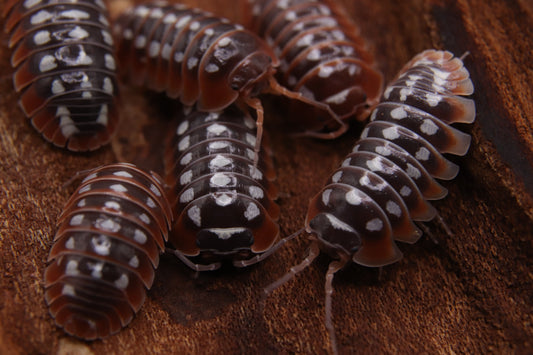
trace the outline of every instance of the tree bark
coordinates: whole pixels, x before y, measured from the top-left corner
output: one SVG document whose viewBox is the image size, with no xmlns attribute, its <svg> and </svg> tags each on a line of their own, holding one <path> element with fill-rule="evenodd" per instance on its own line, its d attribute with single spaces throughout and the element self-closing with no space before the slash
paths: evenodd
<svg viewBox="0 0 533 355">
<path fill-rule="evenodd" d="M 405 258 L 380 270 L 351 265 L 336 275 L 334 282 L 333 319 L 341 353 L 533 353 L 533 117 L 531 49 L 533 45 L 533 3 L 529 1 L 464 0 L 342 1 L 368 41 L 388 82 L 413 55 L 427 48 L 446 49 L 459 56 L 469 51 L 465 63 L 475 85 L 476 123 L 460 127 L 474 136 L 467 156 L 450 158 L 462 167 L 456 180 L 442 183 L 450 191 L 446 198 L 434 204 L 453 233 L 450 237 L 437 222 L 427 225 L 438 244 L 426 236 L 414 245 L 400 245 Z M 308 241 L 303 234 L 262 263 L 242 270 L 229 267 L 196 275 L 175 258 L 163 255 L 155 282 L 142 309 L 126 329 L 102 341 L 82 342 L 70 337 L 55 326 L 44 301 L 43 277 L 58 215 L 77 184 L 62 186 L 78 171 L 117 161 L 129 161 L 161 173 L 161 142 L 168 119 L 164 114 L 173 102 L 126 84 L 122 85 L 122 125 L 112 145 L 91 154 L 74 154 L 52 147 L 37 134 L 16 104 L 18 97 L 12 86 L 6 35 L 0 54 L 0 110 L 1 204 L 0 245 L 2 277 L 0 281 L 0 354 L 136 354 L 181 353 L 211 354 L 256 353 L 326 353 L 330 351 L 324 320 L 324 282 L 329 258 L 322 256 L 300 275 L 264 299 L 262 289 L 305 258 Z M 286 132 L 280 110 L 267 104 L 266 126 L 276 160 L 282 215 L 279 222 L 284 237 L 303 226 L 308 202 L 349 151 L 363 127 L 356 124 L 338 140 L 326 141 L 290 137 Z M 245 18 L 240 9 L 226 0 L 186 1 L 238 21 Z M 129 6 L 133 1 L 109 1 L 114 14 Z"/>
</svg>

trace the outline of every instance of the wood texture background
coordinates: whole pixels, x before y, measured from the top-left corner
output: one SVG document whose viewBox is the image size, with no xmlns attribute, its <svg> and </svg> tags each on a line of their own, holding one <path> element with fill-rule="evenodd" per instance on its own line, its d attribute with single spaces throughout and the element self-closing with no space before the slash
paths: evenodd
<svg viewBox="0 0 533 355">
<path fill-rule="evenodd" d="M 451 158 L 462 167 L 457 179 L 443 184 L 450 190 L 447 198 L 434 204 L 455 235 L 449 238 L 438 224 L 429 225 L 439 245 L 424 237 L 416 245 L 400 245 L 405 259 L 384 269 L 380 278 L 377 270 L 353 265 L 338 273 L 334 281 L 333 316 L 341 353 L 533 353 L 533 126 L 533 66 L 530 59 L 533 46 L 533 4 L 530 0 L 512 1 L 484 0 L 380 0 L 341 1 L 372 45 L 380 67 L 389 81 L 400 67 L 414 55 L 426 48 L 445 48 L 458 55 L 471 52 L 465 60 L 476 89 L 477 121 L 464 129 L 474 136 L 467 156 Z M 329 343 L 324 324 L 324 276 L 329 260 L 323 256 L 297 278 L 274 292 L 264 303 L 261 298 L 262 289 L 304 257 L 308 243 L 304 235 L 259 265 L 243 270 L 229 268 L 197 276 L 174 258 L 164 256 L 145 305 L 129 327 L 106 340 L 87 343 L 70 338 L 54 325 L 44 303 L 42 281 L 57 216 L 76 185 L 62 186 L 77 171 L 120 160 L 131 161 L 160 171 L 161 130 L 166 124 L 165 110 L 170 104 L 160 97 L 126 85 L 122 89 L 123 109 L 121 131 L 111 146 L 91 154 L 72 154 L 55 148 L 41 139 L 21 113 L 12 86 L 6 35 L 0 48 L 0 209 L 0 354 L 147 354 L 328 353 Z M 284 132 L 283 111 L 268 107 L 267 125 L 278 169 L 282 234 L 288 235 L 303 225 L 307 204 L 353 144 L 362 127 L 356 125 L 339 140 L 329 142 L 291 138 Z M 237 21 L 242 19 L 237 4 L 226 0 L 203 0 L 195 3 Z M 114 14 L 131 4 L 130 0 L 109 1 Z"/>
</svg>

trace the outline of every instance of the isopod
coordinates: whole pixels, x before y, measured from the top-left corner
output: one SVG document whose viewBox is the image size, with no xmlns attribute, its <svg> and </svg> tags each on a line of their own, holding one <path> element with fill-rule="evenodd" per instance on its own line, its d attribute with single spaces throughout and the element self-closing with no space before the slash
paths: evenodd
<svg viewBox="0 0 533 355">
<path fill-rule="evenodd" d="M 269 46 L 256 35 L 239 25 L 204 11 L 179 4 L 169 5 L 159 3 L 139 5 L 130 9 L 118 17 L 113 30 L 118 43 L 118 60 L 136 84 L 146 84 L 149 88 L 159 91 L 165 91 L 170 98 L 178 98 L 186 106 L 196 105 L 196 110 L 208 112 L 217 112 L 234 103 L 242 107 L 252 107 L 257 113 L 257 141 L 255 149 L 257 154 L 260 145 L 264 112 L 261 102 L 256 96 L 261 93 L 281 94 L 299 100 L 308 101 L 304 96 L 290 91 L 279 85 L 273 76 L 279 63 Z"/>
<path fill-rule="evenodd" d="M 10 63 L 16 69 L 13 78 L 15 90 L 21 93 L 19 103 L 24 113 L 44 138 L 59 147 L 65 147 L 72 151 L 87 151 L 94 150 L 109 142 L 118 124 L 119 116 L 117 110 L 118 96 L 113 40 L 110 31 L 106 6 L 101 0 L 9 0 L 3 10 L 6 32 L 10 33 L 9 47 L 14 48 Z"/>
<path fill-rule="evenodd" d="M 356 26 L 346 15 L 340 5 L 330 0 L 319 1 L 311 0 L 250 0 L 253 17 L 251 28 L 266 40 L 273 48 L 280 61 L 277 77 L 280 84 L 305 96 L 317 110 L 308 114 L 302 114 L 303 107 L 298 106 L 298 114 L 291 115 L 291 122 L 306 130 L 305 135 L 328 139 L 337 137 L 347 130 L 348 126 L 346 120 L 353 117 L 359 120 L 367 119 L 372 107 L 376 105 L 382 92 L 383 80 L 382 74 L 375 68 L 374 60 Z M 327 112 L 323 111 L 324 104 L 331 109 Z"/>
<path fill-rule="evenodd" d="M 167 146 L 165 158 L 166 181 L 172 193 L 170 199 L 175 221 L 169 236 L 169 242 L 174 246 L 176 255 L 190 267 L 196 270 L 213 270 L 219 268 L 223 260 L 231 260 L 236 267 L 248 266 L 264 259 L 287 240 L 279 241 L 279 227 L 276 222 L 280 213 L 278 205 L 273 201 L 277 196 L 277 188 L 273 182 L 276 176 L 271 157 L 264 141 L 257 165 L 254 164 L 256 137 L 256 124 L 249 114 L 233 105 L 220 112 L 207 113 L 194 110 L 185 114 Z"/>
<path fill-rule="evenodd" d="M 321 249 L 335 259 L 330 264 L 326 277 L 326 326 L 329 332 L 332 347 L 336 353 L 337 348 L 331 313 L 332 280 L 335 273 L 350 262 L 370 267 L 380 267 L 397 261 L 403 256 L 394 240 L 410 243 L 416 242 L 422 233 L 412 221 L 430 221 L 438 214 L 426 200 L 443 198 L 448 192 L 433 179 L 453 179 L 459 171 L 458 166 L 445 159 L 441 153 L 464 155 L 469 148 L 471 137 L 449 125 L 455 123 L 472 123 L 475 118 L 475 101 L 459 96 L 473 94 L 473 84 L 461 59 L 446 51 L 427 50 L 414 57 L 400 72 L 398 76 L 386 89 L 380 102 L 371 115 L 371 121 L 362 132 L 361 138 L 339 168 L 330 177 L 325 186 L 310 202 L 306 218 L 305 227 L 312 240 L 309 253 L 305 260 L 280 279 L 264 289 L 269 293 L 287 281 L 310 264 Z"/>
<path fill-rule="evenodd" d="M 45 297 L 51 314 L 58 326 L 63 328 L 67 333 L 86 340 L 102 338 L 115 333 L 129 324 L 144 302 L 146 295 L 154 280 L 154 270 L 158 265 L 160 252 L 164 247 L 172 217 L 170 207 L 160 178 L 154 173 L 148 174 L 131 164 L 119 163 L 97 168 L 91 171 L 68 201 L 58 221 L 58 229 L 48 258 L 50 263 L 45 272 Z"/>
</svg>

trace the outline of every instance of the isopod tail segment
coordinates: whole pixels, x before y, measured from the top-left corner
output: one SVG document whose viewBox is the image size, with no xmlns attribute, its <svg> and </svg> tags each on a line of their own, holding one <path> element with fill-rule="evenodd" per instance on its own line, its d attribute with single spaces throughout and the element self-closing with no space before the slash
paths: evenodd
<svg viewBox="0 0 533 355">
<path fill-rule="evenodd" d="M 119 119 L 118 108 L 119 103 L 113 40 L 110 33 L 107 10 L 104 2 L 99 0 L 69 1 L 19 1 L 9 0 L 3 10 L 5 20 L 5 31 L 10 34 L 9 47 L 14 49 L 10 62 L 15 69 L 13 80 L 15 89 L 20 95 L 19 103 L 22 110 L 33 126 L 48 141 L 56 146 L 65 148 L 71 151 L 92 151 L 108 143 L 111 139 L 117 127 Z"/>
<path fill-rule="evenodd" d="M 48 259 L 49 263 L 44 276 L 45 298 L 49 310 L 57 325 L 69 334 L 85 340 L 102 339 L 117 332 L 129 324 L 146 299 L 146 290 L 151 287 L 159 261 L 159 254 L 164 248 L 172 218 L 171 210 L 162 185 L 162 179 L 153 172 L 148 173 L 129 163 L 117 163 L 96 168 L 88 172 L 78 188 L 68 201 L 57 222 L 57 230 Z"/>
<path fill-rule="evenodd" d="M 461 59 L 446 51 L 427 50 L 414 57 L 387 87 L 379 103 L 371 114 L 371 120 L 363 131 L 359 140 L 338 169 L 334 171 L 322 189 L 310 202 L 304 228 L 310 234 L 312 241 L 309 253 L 303 262 L 293 268 L 284 276 L 266 288 L 265 292 L 270 293 L 311 264 L 321 249 L 333 258 L 326 276 L 326 325 L 330 336 L 333 352 L 338 353 L 331 312 L 332 276 L 343 267 L 352 262 L 369 267 L 381 267 L 399 261 L 403 256 L 395 242 L 415 243 L 423 233 L 414 223 L 429 221 L 439 217 L 436 209 L 427 201 L 445 198 L 447 190 L 434 179 L 452 180 L 460 169 L 441 154 L 465 155 L 469 149 L 471 137 L 450 125 L 456 123 L 472 123 L 475 118 L 475 102 L 462 96 L 473 94 L 474 88 L 468 72 Z"/>
<path fill-rule="evenodd" d="M 168 239 L 174 250 L 169 250 L 193 270 L 202 271 L 218 269 L 224 261 L 230 261 L 235 267 L 245 267 L 261 261 L 287 241 L 279 239 L 279 227 L 277 223 L 280 213 L 279 207 L 274 201 L 279 193 L 274 181 L 276 176 L 267 137 L 263 141 L 257 162 L 254 166 L 257 124 L 247 110 L 243 110 L 237 105 L 232 105 L 219 112 L 204 112 L 191 108 L 185 108 L 166 145 L 165 162 L 166 182 L 169 187 L 168 195 L 175 221 Z"/>
</svg>

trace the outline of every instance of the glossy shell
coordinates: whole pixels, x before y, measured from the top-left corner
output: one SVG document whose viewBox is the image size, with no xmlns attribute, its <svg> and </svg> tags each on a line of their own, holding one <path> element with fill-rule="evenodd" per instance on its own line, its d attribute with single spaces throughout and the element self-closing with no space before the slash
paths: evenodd
<svg viewBox="0 0 533 355">
<path fill-rule="evenodd" d="M 246 266 L 247 262 L 271 249 L 279 237 L 279 228 L 276 222 L 279 216 L 279 208 L 273 200 L 277 195 L 277 189 L 273 184 L 275 173 L 269 151 L 263 144 L 257 166 L 254 167 L 254 148 L 256 141 L 256 124 L 252 118 L 232 105 L 225 110 L 217 113 L 205 113 L 194 111 L 185 114 L 172 137 L 167 148 L 165 163 L 167 184 L 171 186 L 172 195 L 170 199 L 175 220 L 169 239 L 170 243 L 194 264 L 205 265 L 213 264 L 213 268 L 220 266 L 218 262 L 225 259 L 233 261 L 236 266 Z"/>
<path fill-rule="evenodd" d="M 154 280 L 154 271 L 159 261 L 159 253 L 164 247 L 171 221 L 171 211 L 158 176 L 144 172 L 130 164 L 122 163 L 102 167 L 92 170 L 69 200 L 58 222 L 58 228 L 48 259 L 50 263 L 45 272 L 45 295 L 49 310 L 57 325 L 71 335 L 88 340 L 103 338 L 117 332 L 128 324 L 144 302 L 146 295 Z"/>
<path fill-rule="evenodd" d="M 14 49 L 11 62 L 15 70 L 13 77 L 15 89 L 21 94 L 19 103 L 23 111 L 43 137 L 57 146 L 64 147 L 72 151 L 88 151 L 96 149 L 109 142 L 119 120 L 117 109 L 117 97 L 116 64 L 114 54 L 113 40 L 109 31 L 108 14 L 104 3 L 99 0 L 67 1 L 33 0 L 17 1 L 11 0 L 4 6 L 5 30 L 10 34 L 9 47 Z"/>
<path fill-rule="evenodd" d="M 215 112 L 228 106 L 239 98 L 253 96 L 262 91 L 278 64 L 268 46 L 254 34 L 238 25 L 203 11 L 186 7 L 182 5 L 169 5 L 159 3 L 139 5 L 128 10 L 117 19 L 113 31 L 119 46 L 119 60 L 126 72 L 132 74 L 133 80 L 140 85 L 144 84 L 153 90 L 164 91 L 172 98 L 179 98 L 182 103 L 191 106 L 195 104 L 200 111 Z"/>
<path fill-rule="evenodd" d="M 291 117 L 292 122 L 309 132 L 326 132 L 337 131 L 330 138 L 342 133 L 347 127 L 345 123 L 339 128 L 339 120 L 345 120 L 352 117 L 362 120 L 367 119 L 371 106 L 377 104 L 382 91 L 383 79 L 381 74 L 374 66 L 374 61 L 366 46 L 365 42 L 359 34 L 359 29 L 353 24 L 339 5 L 332 1 L 292 0 L 252 0 L 253 30 L 265 39 L 273 48 L 280 61 L 280 66 L 277 77 L 280 83 L 290 89 L 299 92 L 312 101 L 319 110 L 321 104 L 328 106 L 336 116 L 337 122 L 324 111 L 308 112 L 299 107 Z"/>
<path fill-rule="evenodd" d="M 402 256 L 393 240 L 414 243 L 422 233 L 411 221 L 427 221 L 436 217 L 436 211 L 426 200 L 443 198 L 447 192 L 434 178 L 452 180 L 458 172 L 458 166 L 444 158 L 442 153 L 465 155 L 470 145 L 470 136 L 455 129 L 449 125 L 456 122 L 471 123 L 475 118 L 475 106 L 473 101 L 459 96 L 473 94 L 473 85 L 461 60 L 444 51 L 428 50 L 415 57 L 386 89 L 380 103 L 372 113 L 371 120 L 362 133 L 361 138 L 343 162 L 341 167 L 332 174 L 325 187 L 313 198 L 308 211 L 306 222 L 307 230 L 318 238 L 319 242 L 336 257 L 351 258 L 354 262 L 368 266 L 383 266 L 397 261 Z"/>
</svg>

